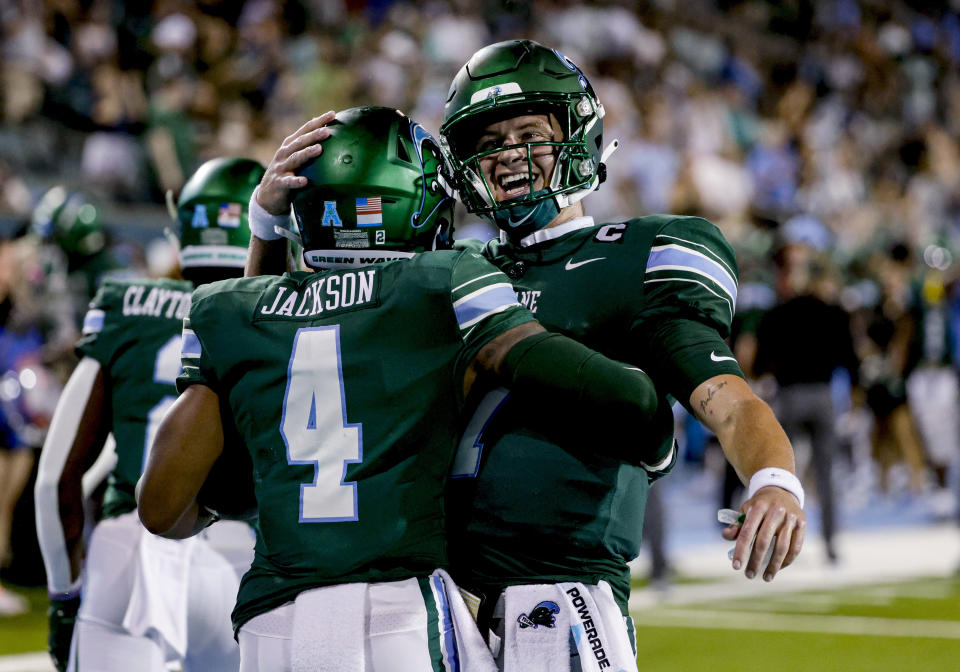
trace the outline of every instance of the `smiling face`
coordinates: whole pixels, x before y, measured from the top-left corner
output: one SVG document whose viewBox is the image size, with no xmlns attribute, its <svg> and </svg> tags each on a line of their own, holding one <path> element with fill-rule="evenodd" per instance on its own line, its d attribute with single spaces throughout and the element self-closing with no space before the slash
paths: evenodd
<svg viewBox="0 0 960 672">
<path fill-rule="evenodd" d="M 532 147 L 529 162 L 526 147 L 516 147 L 487 155 L 480 160 L 480 169 L 496 202 L 502 202 L 542 190 L 548 185 L 556 163 L 555 146 L 545 145 Z M 529 114 L 510 118 L 483 127 L 475 146 L 475 152 L 483 152 L 518 144 L 558 141 L 562 139 L 562 130 L 553 114 Z"/>
</svg>

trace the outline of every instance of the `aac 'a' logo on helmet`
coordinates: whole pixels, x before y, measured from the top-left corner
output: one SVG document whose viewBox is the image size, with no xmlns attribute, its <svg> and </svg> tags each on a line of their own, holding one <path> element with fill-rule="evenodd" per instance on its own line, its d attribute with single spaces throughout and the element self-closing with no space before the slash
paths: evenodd
<svg viewBox="0 0 960 672">
<path fill-rule="evenodd" d="M 500 96 L 502 92 L 502 88 L 499 86 L 492 86 L 488 91 L 486 97 L 488 99 Z"/>
<path fill-rule="evenodd" d="M 532 627 L 535 629 L 541 626 L 552 628 L 556 627 L 556 619 L 555 614 L 559 613 L 559 607 L 554 601 L 542 601 L 535 606 L 528 614 L 521 613 L 517 620 L 520 628 L 525 628 Z"/>
<path fill-rule="evenodd" d="M 337 207 L 336 201 L 324 201 L 324 212 L 322 216 L 321 225 L 323 226 L 342 227 L 342 221 L 337 211 Z"/>
<path fill-rule="evenodd" d="M 196 204 L 195 206 L 194 213 L 191 220 L 191 228 L 207 228 L 209 225 L 207 214 L 206 206 L 202 204 Z"/>
</svg>

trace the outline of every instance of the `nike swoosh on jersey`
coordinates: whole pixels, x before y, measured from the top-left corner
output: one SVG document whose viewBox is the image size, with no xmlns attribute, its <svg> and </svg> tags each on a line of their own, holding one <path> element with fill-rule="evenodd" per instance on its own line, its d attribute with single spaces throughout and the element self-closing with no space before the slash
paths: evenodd
<svg viewBox="0 0 960 672">
<path fill-rule="evenodd" d="M 727 361 L 731 361 L 735 362 L 737 361 L 734 357 L 726 356 L 720 356 L 716 355 L 715 351 L 711 351 L 710 356 L 711 360 L 715 362 Z"/>
<path fill-rule="evenodd" d="M 593 258 L 585 260 L 579 262 L 575 262 L 571 259 L 568 259 L 565 265 L 565 270 L 572 270 L 578 267 L 597 261 L 607 259 L 604 257 L 597 258 Z"/>
</svg>

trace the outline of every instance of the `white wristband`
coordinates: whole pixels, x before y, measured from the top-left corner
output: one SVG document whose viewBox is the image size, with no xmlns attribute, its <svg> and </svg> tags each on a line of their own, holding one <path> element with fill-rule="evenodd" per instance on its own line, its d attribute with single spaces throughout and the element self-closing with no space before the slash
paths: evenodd
<svg viewBox="0 0 960 672">
<path fill-rule="evenodd" d="M 283 236 L 275 232 L 274 227 L 277 226 L 283 229 L 289 229 L 289 214 L 275 215 L 268 212 L 256 202 L 259 186 L 253 191 L 248 208 L 248 218 L 250 230 L 252 235 L 262 240 L 268 241 L 277 240 Z"/>
<path fill-rule="evenodd" d="M 747 494 L 747 500 L 751 499 L 761 487 L 776 486 L 789 492 L 797 498 L 801 509 L 804 505 L 804 492 L 800 481 L 796 475 L 785 469 L 771 467 L 761 469 L 754 473 L 750 479 Z"/>
</svg>

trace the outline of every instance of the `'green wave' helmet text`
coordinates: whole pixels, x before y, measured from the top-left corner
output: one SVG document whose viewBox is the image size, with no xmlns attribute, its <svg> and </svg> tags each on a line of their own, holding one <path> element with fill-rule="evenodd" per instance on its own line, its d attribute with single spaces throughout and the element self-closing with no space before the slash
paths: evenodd
<svg viewBox="0 0 960 672">
<path fill-rule="evenodd" d="M 475 53 L 456 75 L 450 87 L 441 128 L 441 143 L 454 175 L 454 186 L 468 211 L 485 217 L 509 233 L 523 236 L 550 223 L 559 210 L 579 200 L 597 188 L 605 178 L 604 154 L 602 144 L 602 119 L 604 111 L 586 77 L 572 61 L 558 51 L 529 40 L 511 40 L 490 45 Z M 551 145 L 557 158 L 551 181 L 544 189 L 499 203 L 494 200 L 492 186 L 487 184 L 480 168 L 480 158 L 511 148 L 525 148 L 529 163 L 532 145 Z M 528 143 L 479 152 L 474 144 L 485 126 L 514 116 L 553 113 L 564 132 L 561 141 Z"/>
<path fill-rule="evenodd" d="M 300 169 L 297 173 L 308 178 L 309 184 L 295 193 L 293 208 L 302 243 L 304 262 L 312 268 L 356 266 L 410 256 L 414 253 L 447 247 L 451 244 L 453 199 L 449 195 L 444 177 L 445 167 L 438 144 L 424 128 L 395 109 L 382 107 L 359 107 L 340 111 L 328 126 L 332 135 L 322 142 L 323 151 L 318 157 Z"/>
<path fill-rule="evenodd" d="M 244 269 L 250 237 L 248 206 L 251 195 L 266 170 L 259 162 L 250 159 L 222 157 L 210 160 L 201 165 L 184 186 L 177 201 L 177 215 L 180 227 L 180 269 L 216 268 L 221 269 Z"/>
</svg>

